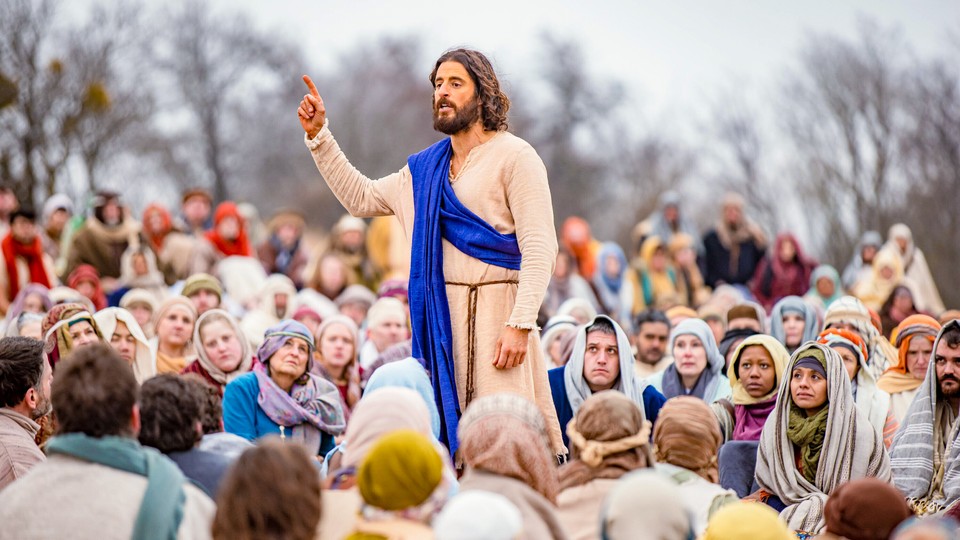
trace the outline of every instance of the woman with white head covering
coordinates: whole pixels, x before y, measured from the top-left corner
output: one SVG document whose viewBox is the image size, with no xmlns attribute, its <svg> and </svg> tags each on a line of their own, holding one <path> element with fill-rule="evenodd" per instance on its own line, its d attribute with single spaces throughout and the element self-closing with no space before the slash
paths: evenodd
<svg viewBox="0 0 960 540">
<path fill-rule="evenodd" d="M 690 395 L 702 399 L 708 404 L 720 399 L 730 397 L 732 392 L 728 379 L 722 374 L 725 367 L 725 361 L 716 344 L 713 333 L 708 325 L 700 319 L 686 319 L 672 330 L 669 348 L 674 358 L 674 364 L 647 379 L 647 383 L 657 389 L 668 399 L 680 395 Z"/>
<path fill-rule="evenodd" d="M 137 382 L 141 384 L 147 379 L 156 375 L 156 360 L 150 348 L 149 343 L 140 326 L 130 312 L 122 308 L 109 307 L 99 311 L 93 315 L 103 335 L 104 340 L 108 342 L 124 361 L 131 365 Z"/>
<path fill-rule="evenodd" d="M 895 251 L 902 259 L 905 276 L 915 284 L 917 308 L 921 311 L 927 311 L 938 314 L 944 311 L 944 305 L 922 250 L 916 247 L 910 228 L 906 224 L 899 223 L 892 226 L 889 231 L 887 243 L 883 246 L 883 250 L 889 249 Z"/>
<path fill-rule="evenodd" d="M 197 355 L 197 359 L 190 363 L 182 370 L 181 374 L 193 373 L 218 390 L 221 395 L 228 383 L 251 370 L 254 362 L 254 356 L 249 341 L 241 330 L 235 318 L 222 309 L 212 309 L 203 313 L 198 319 L 194 329 L 193 340 Z"/>
</svg>

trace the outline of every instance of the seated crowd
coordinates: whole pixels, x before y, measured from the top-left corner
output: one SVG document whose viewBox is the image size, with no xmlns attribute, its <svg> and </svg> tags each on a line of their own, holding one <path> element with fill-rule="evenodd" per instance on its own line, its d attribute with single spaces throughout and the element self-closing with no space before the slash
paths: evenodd
<svg viewBox="0 0 960 540">
<path fill-rule="evenodd" d="M 390 220 L 342 217 L 327 238 L 308 251 L 304 218 L 294 211 L 279 211 L 263 226 L 252 207 L 226 202 L 215 207 L 206 191 L 189 190 L 177 215 L 154 203 L 136 221 L 114 193 L 99 193 L 88 217 L 75 216 L 71 199 L 55 195 L 44 205 L 41 224 L 29 209 L 13 210 L 2 239 L 0 376 L 0 539 L 56 538 L 529 539 L 949 539 L 960 534 L 960 315 L 945 309 L 922 254 L 905 225 L 892 227 L 889 242 L 868 233 L 845 272 L 811 261 L 792 234 L 778 235 L 768 255 L 764 232 L 744 215 L 742 199 L 727 197 L 718 225 L 700 237 L 672 194 L 634 230 L 638 253 L 632 261 L 618 244 L 597 242 L 584 220 L 569 218 L 560 230 L 563 246 L 541 310 L 541 346 L 550 363 L 547 375 L 567 455 L 553 451 L 547 421 L 536 405 L 512 393 L 477 396 L 461 414 L 455 455 L 439 442 L 441 422 L 429 373 L 412 353 L 405 277 L 412 262 L 400 255 Z"/>
</svg>

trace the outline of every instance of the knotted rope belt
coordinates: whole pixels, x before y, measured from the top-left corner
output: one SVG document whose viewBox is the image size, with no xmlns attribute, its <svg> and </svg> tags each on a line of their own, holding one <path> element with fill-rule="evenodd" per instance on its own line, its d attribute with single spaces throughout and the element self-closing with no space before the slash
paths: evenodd
<svg viewBox="0 0 960 540">
<path fill-rule="evenodd" d="M 464 287 L 468 288 L 468 324 L 467 343 L 468 351 L 466 381 L 466 392 L 465 405 L 469 406 L 475 394 L 476 349 L 477 345 L 476 328 L 476 318 L 479 289 L 484 286 L 510 284 L 518 285 L 518 280 L 512 279 L 473 283 L 445 281 L 446 285 Z"/>
</svg>

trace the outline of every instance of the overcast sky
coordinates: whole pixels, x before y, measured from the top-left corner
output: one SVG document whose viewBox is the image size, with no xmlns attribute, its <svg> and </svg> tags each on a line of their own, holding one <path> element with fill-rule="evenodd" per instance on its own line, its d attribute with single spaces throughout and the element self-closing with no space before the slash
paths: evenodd
<svg viewBox="0 0 960 540">
<path fill-rule="evenodd" d="M 533 69 L 538 34 L 543 30 L 573 37 L 584 45 L 593 74 L 624 80 L 631 95 L 649 110 L 662 111 L 688 108 L 715 94 L 717 88 L 746 85 L 752 88 L 767 88 L 796 57 L 796 53 L 808 32 L 828 32 L 855 37 L 859 18 L 867 15 L 886 27 L 898 24 L 911 47 L 922 57 L 944 50 L 948 32 L 960 33 L 960 0 L 806 0 L 802 1 L 708 0 L 641 1 L 633 0 L 581 2 L 538 0 L 493 0 L 454 3 L 416 0 L 215 0 L 219 9 L 247 11 L 263 25 L 304 44 L 313 63 L 328 68 L 341 52 L 361 42 L 370 42 L 383 35 L 418 35 L 425 41 L 425 74 L 431 61 L 447 48 L 458 45 L 474 46 L 491 55 L 506 78 Z"/>
</svg>

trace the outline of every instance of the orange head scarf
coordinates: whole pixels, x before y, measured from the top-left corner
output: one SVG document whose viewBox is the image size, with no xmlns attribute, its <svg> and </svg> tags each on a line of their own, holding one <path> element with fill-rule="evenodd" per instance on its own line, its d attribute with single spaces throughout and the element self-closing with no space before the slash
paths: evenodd
<svg viewBox="0 0 960 540">
<path fill-rule="evenodd" d="M 904 319 L 896 328 L 892 334 L 892 340 L 898 351 L 898 361 L 896 365 L 893 365 L 887 370 L 904 374 L 907 373 L 906 355 L 910 345 L 911 340 L 915 337 L 924 337 L 929 340 L 932 344 L 941 328 L 941 325 L 933 318 L 929 316 L 921 314 L 915 314 Z"/>
</svg>

